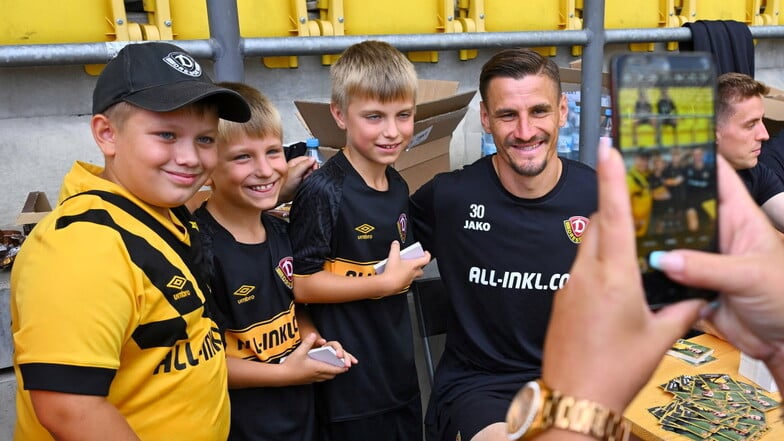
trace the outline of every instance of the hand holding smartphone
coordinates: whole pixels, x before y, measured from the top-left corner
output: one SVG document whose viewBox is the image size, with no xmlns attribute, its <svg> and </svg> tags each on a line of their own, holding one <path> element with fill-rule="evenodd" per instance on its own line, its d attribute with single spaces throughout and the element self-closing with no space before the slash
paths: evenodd
<svg viewBox="0 0 784 441">
<path fill-rule="evenodd" d="M 620 150 L 627 168 L 627 179 L 637 244 L 638 261 L 649 305 L 655 309 L 668 304 L 689 298 L 714 298 L 715 292 L 687 287 L 673 282 L 662 273 L 649 267 L 648 259 L 651 252 L 683 248 L 717 252 L 718 217 L 717 202 L 715 131 L 716 73 L 710 53 L 625 53 L 614 56 L 611 61 L 611 88 L 613 108 L 614 146 Z"/>
<path fill-rule="evenodd" d="M 334 366 L 340 367 L 344 367 L 345 365 L 344 359 L 337 357 L 335 349 L 329 346 L 324 346 L 312 349 L 308 352 L 308 356 L 313 359 L 330 364 Z M 287 357 L 282 357 L 279 362 L 283 363 Z"/>
<path fill-rule="evenodd" d="M 420 243 L 421 242 L 415 242 L 407 247 L 400 251 L 400 255 L 401 259 L 413 259 L 418 258 L 424 256 L 424 251 Z M 387 262 L 387 258 L 375 264 L 374 267 L 376 274 L 380 274 L 384 272 Z"/>
</svg>

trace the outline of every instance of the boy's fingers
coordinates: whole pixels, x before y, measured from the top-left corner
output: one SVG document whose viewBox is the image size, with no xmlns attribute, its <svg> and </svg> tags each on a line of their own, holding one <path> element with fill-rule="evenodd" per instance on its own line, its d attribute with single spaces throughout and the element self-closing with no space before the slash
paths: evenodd
<svg viewBox="0 0 784 441">
<path fill-rule="evenodd" d="M 306 348 L 304 349 L 309 350 L 312 348 L 316 341 L 317 337 L 315 333 L 310 333 L 304 338 L 303 338 L 301 343 L 300 346 Z"/>
</svg>

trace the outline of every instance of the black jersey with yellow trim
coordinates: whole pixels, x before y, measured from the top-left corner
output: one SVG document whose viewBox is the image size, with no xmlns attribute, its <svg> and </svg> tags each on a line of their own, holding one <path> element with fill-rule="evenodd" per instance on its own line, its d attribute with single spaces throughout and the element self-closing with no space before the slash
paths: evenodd
<svg viewBox="0 0 784 441">
<path fill-rule="evenodd" d="M 541 198 L 525 199 L 516 197 L 504 189 L 495 172 L 490 155 L 460 170 L 438 175 L 412 195 L 411 212 L 418 239 L 433 254 L 450 298 L 447 320 L 448 331 L 445 351 L 436 373 L 435 393 L 448 400 L 466 390 L 519 384 L 539 376 L 544 338 L 555 292 L 567 282 L 570 269 L 590 216 L 597 208 L 596 172 L 584 164 L 564 158 L 561 177 L 552 190 Z"/>
<path fill-rule="evenodd" d="M 369 187 L 341 151 L 303 182 L 292 205 L 289 230 L 294 254 L 295 277 L 303 277 L 325 270 L 344 277 L 374 277 L 373 265 L 387 257 L 392 240 L 400 241 L 402 248 L 415 242 L 409 223 L 408 204 L 408 186 L 396 170 L 388 166 L 386 174 L 389 185 L 388 191 L 379 191 Z M 402 407 L 418 397 L 419 393 L 413 350 L 412 331 L 406 295 L 394 296 L 331 304 L 309 304 L 309 310 L 314 322 L 325 338 L 337 340 L 359 360 L 359 364 L 332 380 L 317 385 L 326 403 L 329 421 L 346 421 L 376 414 Z"/>
<path fill-rule="evenodd" d="M 268 237 L 265 242 L 252 244 L 240 243 L 202 206 L 193 213 L 198 223 L 206 255 L 211 265 L 211 282 L 213 296 L 223 318 L 227 355 L 257 362 L 275 363 L 296 349 L 302 341 L 296 318 L 292 287 L 292 255 L 285 222 L 268 214 L 260 217 Z M 316 422 L 313 384 L 276 387 L 230 389 L 231 411 L 230 440 L 283 439 L 301 441 L 313 441 L 316 435 Z"/>
</svg>

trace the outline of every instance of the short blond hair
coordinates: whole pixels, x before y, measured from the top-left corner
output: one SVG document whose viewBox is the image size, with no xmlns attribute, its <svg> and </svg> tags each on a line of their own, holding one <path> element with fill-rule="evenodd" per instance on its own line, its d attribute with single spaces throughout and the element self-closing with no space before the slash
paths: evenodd
<svg viewBox="0 0 784 441">
<path fill-rule="evenodd" d="M 346 49 L 341 56 L 330 68 L 330 74 L 332 89 L 331 99 L 332 104 L 345 111 L 352 98 L 357 97 L 377 100 L 383 103 L 407 99 L 415 100 L 417 89 L 417 76 L 413 64 L 399 51 L 391 45 L 383 41 L 367 40 L 353 45 Z"/>
<path fill-rule="evenodd" d="M 281 117 L 279 112 L 269 99 L 257 89 L 246 84 L 233 82 L 220 82 L 218 86 L 238 92 L 248 103 L 251 113 L 250 119 L 246 122 L 240 123 L 221 119 L 218 128 L 218 143 L 229 143 L 243 135 L 253 138 L 262 138 L 273 136 L 283 140 L 283 130 Z"/>
</svg>

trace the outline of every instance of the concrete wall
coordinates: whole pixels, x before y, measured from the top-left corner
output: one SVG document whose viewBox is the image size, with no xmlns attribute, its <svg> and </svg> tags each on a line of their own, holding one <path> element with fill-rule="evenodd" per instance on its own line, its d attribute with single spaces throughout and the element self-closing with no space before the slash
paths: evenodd
<svg viewBox="0 0 784 441">
<path fill-rule="evenodd" d="M 12 367 L 12 358 L 13 350 L 10 332 L 8 271 L 2 271 L 0 274 L 0 441 L 9 441 L 12 439 L 13 427 L 15 416 L 15 401 L 16 383 Z"/>
</svg>

